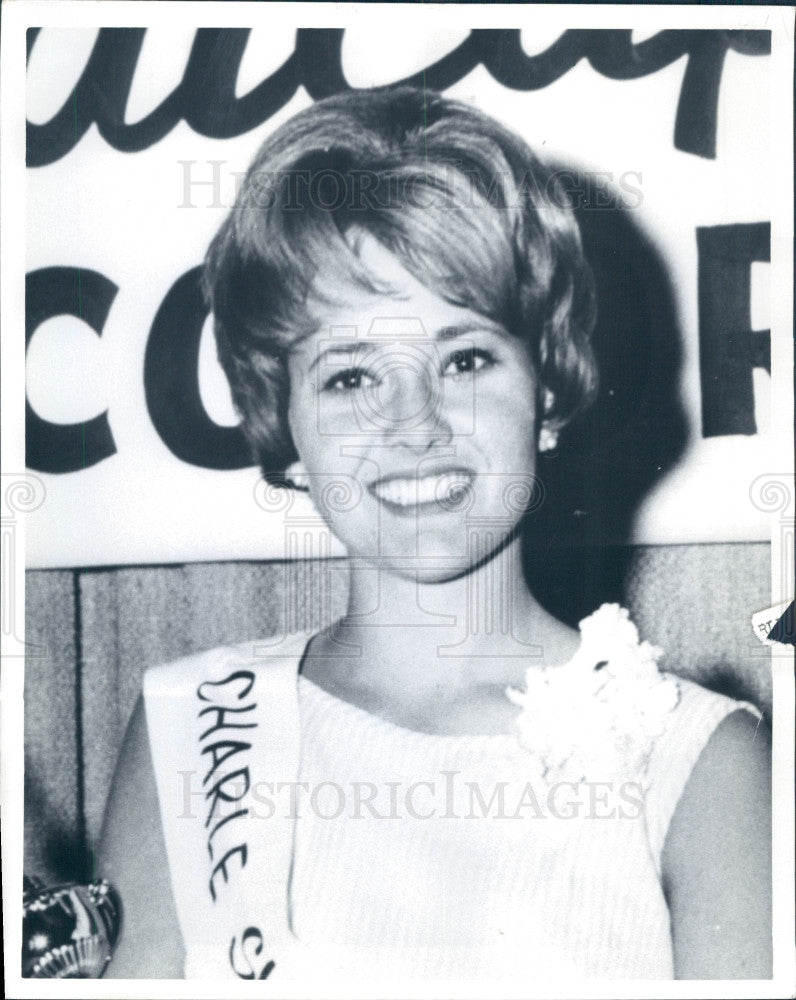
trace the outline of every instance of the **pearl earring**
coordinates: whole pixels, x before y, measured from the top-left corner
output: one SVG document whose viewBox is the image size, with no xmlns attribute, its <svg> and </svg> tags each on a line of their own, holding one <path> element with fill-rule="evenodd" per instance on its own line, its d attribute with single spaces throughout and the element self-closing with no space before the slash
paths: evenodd
<svg viewBox="0 0 796 1000">
<path fill-rule="evenodd" d="M 286 468 L 285 473 L 285 480 L 294 488 L 305 492 L 309 492 L 309 476 L 301 462 L 295 462 Z"/>
<path fill-rule="evenodd" d="M 540 452 L 547 452 L 553 450 L 557 446 L 558 438 L 558 432 L 546 425 L 543 425 L 539 433 L 538 447 Z"/>
</svg>

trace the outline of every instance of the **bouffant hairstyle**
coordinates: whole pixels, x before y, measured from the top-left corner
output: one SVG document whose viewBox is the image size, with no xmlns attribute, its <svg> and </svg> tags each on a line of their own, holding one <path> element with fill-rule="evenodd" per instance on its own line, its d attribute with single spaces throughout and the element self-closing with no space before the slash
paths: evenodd
<svg viewBox="0 0 796 1000">
<path fill-rule="evenodd" d="M 553 169 L 543 164 L 517 135 L 477 109 L 432 92 L 406 87 L 346 92 L 321 101 L 290 119 L 264 142 L 242 182 L 235 205 L 210 246 L 205 263 L 205 289 L 213 315 L 220 359 L 255 459 L 269 478 L 277 478 L 297 456 L 286 421 L 289 390 L 287 359 L 292 344 L 318 327 L 317 303 L 352 284 L 377 293 L 389 292 L 360 260 L 357 250 L 362 235 L 371 236 L 392 253 L 412 276 L 441 297 L 489 318 L 526 343 L 548 402 L 543 419 L 560 429 L 585 407 L 595 395 L 597 376 L 589 339 L 596 319 L 593 280 L 583 255 L 578 225 Z"/>
</svg>

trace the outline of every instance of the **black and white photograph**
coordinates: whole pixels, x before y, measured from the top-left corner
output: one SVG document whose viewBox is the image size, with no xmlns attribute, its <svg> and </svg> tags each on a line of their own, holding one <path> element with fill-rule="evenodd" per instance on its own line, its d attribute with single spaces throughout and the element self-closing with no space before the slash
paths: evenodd
<svg viewBox="0 0 796 1000">
<path fill-rule="evenodd" d="M 794 7 L 368 3 L 18 2 L 2 7 L 2 745 L 3 899 L 8 997 L 779 997 L 794 993 L 793 71 Z M 82 979 L 79 990 L 41 980 Z"/>
</svg>

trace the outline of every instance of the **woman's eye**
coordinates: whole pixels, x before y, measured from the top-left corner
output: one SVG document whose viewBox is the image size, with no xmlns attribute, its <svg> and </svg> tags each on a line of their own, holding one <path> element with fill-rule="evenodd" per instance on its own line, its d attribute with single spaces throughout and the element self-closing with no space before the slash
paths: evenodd
<svg viewBox="0 0 796 1000">
<path fill-rule="evenodd" d="M 323 388 L 327 390 L 342 392 L 357 390 L 372 381 L 372 378 L 365 369 L 354 367 L 336 373 L 325 382 Z"/>
<path fill-rule="evenodd" d="M 493 363 L 495 359 L 490 352 L 477 348 L 467 348 L 465 349 L 458 349 L 451 354 L 443 370 L 443 374 L 467 374 L 474 373 Z"/>
</svg>

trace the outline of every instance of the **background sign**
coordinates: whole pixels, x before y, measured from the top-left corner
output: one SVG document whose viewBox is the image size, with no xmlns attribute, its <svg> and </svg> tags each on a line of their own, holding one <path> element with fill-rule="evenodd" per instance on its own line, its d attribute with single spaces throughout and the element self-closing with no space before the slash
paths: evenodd
<svg viewBox="0 0 796 1000">
<path fill-rule="evenodd" d="M 750 484 L 772 467 L 770 276 L 772 189 L 769 82 L 771 35 L 767 30 L 572 30 L 573 10 L 559 9 L 556 26 L 527 7 L 515 10 L 516 28 L 471 30 L 443 25 L 419 32 L 414 10 L 345 28 L 296 28 L 261 5 L 248 28 L 49 28 L 28 31 L 27 120 L 27 466 L 43 480 L 47 501 L 27 517 L 27 565 L 45 567 L 333 554 L 306 499 L 265 490 L 242 441 L 197 285 L 198 269 L 209 241 L 231 205 L 242 173 L 266 135 L 312 101 L 342 90 L 410 81 L 471 102 L 516 130 L 560 167 L 575 204 L 597 277 L 601 311 L 597 341 L 604 385 L 595 418 L 572 435 L 569 516 L 587 525 L 585 537 L 656 543 L 768 539 L 767 517 L 750 502 Z M 285 517 L 306 521 L 308 549 L 286 552 Z"/>
</svg>

